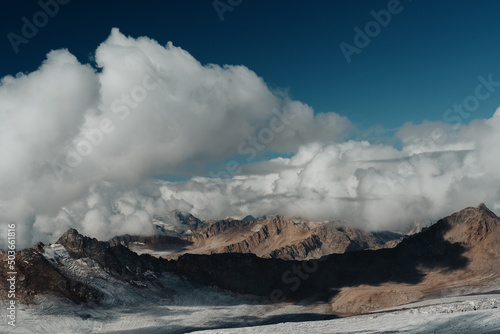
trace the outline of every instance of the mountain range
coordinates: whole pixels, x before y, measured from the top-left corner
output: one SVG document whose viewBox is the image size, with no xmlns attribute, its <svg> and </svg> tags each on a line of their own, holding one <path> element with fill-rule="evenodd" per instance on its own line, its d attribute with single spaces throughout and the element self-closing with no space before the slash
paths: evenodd
<svg viewBox="0 0 500 334">
<path fill-rule="evenodd" d="M 109 291 L 109 284 L 120 285 L 120 294 L 130 291 L 143 295 L 149 291 L 157 297 L 169 295 L 174 288 L 165 284 L 166 278 L 174 277 L 196 288 L 216 289 L 221 293 L 246 298 L 260 304 L 275 305 L 287 303 L 307 305 L 320 304 L 328 306 L 329 314 L 339 316 L 362 314 L 419 301 L 450 296 L 500 292 L 500 219 L 483 204 L 476 207 L 469 207 L 442 219 L 414 234 L 404 235 L 392 232 L 368 232 L 343 226 L 341 222 L 316 223 L 289 219 L 282 216 L 223 220 L 205 222 L 183 213 L 184 224 L 189 224 L 189 234 L 175 236 L 163 234 L 152 236 L 117 236 L 105 242 L 84 236 L 73 228 L 63 234 L 56 243 L 45 245 L 41 243 L 16 253 L 17 287 L 16 300 L 27 305 L 39 304 L 48 298 L 66 300 L 76 304 L 96 306 L 118 302 L 124 297 Z M 1 299 L 7 300 L 6 272 L 0 272 Z M 7 256 L 3 250 L 0 255 L 5 261 Z"/>
</svg>

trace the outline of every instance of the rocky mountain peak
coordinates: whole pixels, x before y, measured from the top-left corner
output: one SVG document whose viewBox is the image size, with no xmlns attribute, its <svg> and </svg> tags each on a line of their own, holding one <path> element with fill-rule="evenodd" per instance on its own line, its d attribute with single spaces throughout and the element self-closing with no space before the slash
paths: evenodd
<svg viewBox="0 0 500 334">
<path fill-rule="evenodd" d="M 203 221 L 201 220 L 189 213 L 183 212 L 177 210 L 173 210 L 172 213 L 181 223 L 187 226 L 191 231 L 195 231 L 200 228 L 206 227 L 208 225 Z"/>
<path fill-rule="evenodd" d="M 109 246 L 107 242 L 101 242 L 94 238 L 87 237 L 82 235 L 75 229 L 72 228 L 67 231 L 58 239 L 57 243 L 63 245 L 71 256 L 75 258 L 80 258 L 87 257 L 100 259 L 103 255 Z"/>
<path fill-rule="evenodd" d="M 500 241 L 500 219 L 482 203 L 477 207 L 468 207 L 462 210 L 440 220 L 435 224 L 408 239 L 414 242 L 418 240 L 425 241 L 425 245 L 431 245 L 434 250 L 446 247 L 451 244 L 464 246 L 469 251 L 477 255 L 484 254 L 486 250 L 490 249 Z M 414 244 L 414 248 L 417 248 Z"/>
<path fill-rule="evenodd" d="M 97 239 L 84 236 L 74 229 L 70 229 L 62 235 L 57 242 L 65 248 L 73 259 L 89 258 L 97 262 L 103 269 L 116 278 L 127 281 L 135 281 L 142 280 L 146 272 L 158 273 L 165 270 L 166 262 L 147 254 L 139 255 L 124 246 L 116 239 L 112 247 L 109 242 L 99 241 Z"/>
<path fill-rule="evenodd" d="M 469 226 L 476 226 L 481 225 L 496 226 L 500 221 L 499 217 L 488 208 L 486 206 L 483 202 L 477 208 L 469 207 L 462 210 L 454 214 L 447 218 L 452 225 L 456 222 L 460 221 L 464 223 Z"/>
<path fill-rule="evenodd" d="M 480 210 L 489 216 L 493 218 L 498 218 L 495 213 L 492 212 L 484 203 L 480 203 L 480 204 L 477 209 Z"/>
</svg>

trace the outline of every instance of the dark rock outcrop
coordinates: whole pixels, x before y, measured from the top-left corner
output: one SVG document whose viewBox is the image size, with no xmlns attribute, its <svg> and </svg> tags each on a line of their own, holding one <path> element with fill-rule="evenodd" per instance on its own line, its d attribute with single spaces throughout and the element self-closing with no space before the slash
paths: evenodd
<svg viewBox="0 0 500 334">
<path fill-rule="evenodd" d="M 401 240 L 402 235 L 390 232 L 380 232 L 370 233 L 357 229 L 338 226 L 338 223 L 323 223 L 295 222 L 282 216 L 278 215 L 267 219 L 251 220 L 241 220 L 230 219 L 211 222 L 207 228 L 200 230 L 188 239 L 193 242 L 193 250 L 203 247 L 206 254 L 235 252 L 236 253 L 252 253 L 264 258 L 278 258 L 286 260 L 304 260 L 321 257 L 326 255 L 368 249 L 377 249 L 387 247 L 393 247 Z"/>
<path fill-rule="evenodd" d="M 142 279 L 144 274 L 148 271 L 160 273 L 165 270 L 165 261 L 147 254 L 139 255 L 129 249 L 121 244 L 111 247 L 108 242 L 101 242 L 94 238 L 87 237 L 80 234 L 74 229 L 69 229 L 57 242 L 65 247 L 68 252 L 74 259 L 85 258 L 89 258 L 96 261 L 105 270 L 110 274 L 119 279 L 127 281 Z"/>
<path fill-rule="evenodd" d="M 105 242 L 99 241 L 97 239 L 84 236 L 78 233 L 77 229 L 69 229 L 60 237 L 56 243 L 63 245 L 71 256 L 76 259 L 88 257 L 97 261 L 98 263 L 103 264 L 106 262 L 105 255 L 106 255 L 106 251 L 109 247 L 109 244 Z"/>
<path fill-rule="evenodd" d="M 321 248 L 322 242 L 320 237 L 314 234 L 302 241 L 292 245 L 288 245 L 279 249 L 274 250 L 269 254 L 271 258 L 287 259 L 291 259 L 291 260 L 307 258 L 313 251 Z"/>
<path fill-rule="evenodd" d="M 82 283 L 65 276 L 46 259 L 39 250 L 40 243 L 33 248 L 25 249 L 16 253 L 16 299 L 19 302 L 28 304 L 34 302 L 36 296 L 47 294 L 65 297 L 76 303 L 99 302 L 103 296 L 101 292 Z M 0 273 L 1 299 L 7 299 L 8 288 L 7 279 L 10 275 L 7 275 L 7 271 L 3 270 Z M 6 258 L 6 253 L 1 256 Z"/>
<path fill-rule="evenodd" d="M 182 224 L 186 225 L 193 232 L 198 230 L 207 226 L 207 223 L 188 213 L 183 213 L 175 210 L 173 213 L 179 220 Z"/>
<path fill-rule="evenodd" d="M 108 241 L 109 246 L 112 247 L 119 245 L 122 245 L 127 247 L 133 243 L 139 242 L 150 248 L 155 250 L 160 249 L 167 249 L 173 247 L 175 248 L 188 246 L 192 244 L 190 241 L 177 237 L 162 235 L 147 236 L 129 235 L 123 235 L 114 237 Z"/>
</svg>

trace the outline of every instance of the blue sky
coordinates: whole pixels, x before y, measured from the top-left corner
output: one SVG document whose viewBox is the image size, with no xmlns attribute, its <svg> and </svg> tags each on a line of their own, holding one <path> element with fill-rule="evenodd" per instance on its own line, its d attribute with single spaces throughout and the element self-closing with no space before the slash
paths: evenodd
<svg viewBox="0 0 500 334">
<path fill-rule="evenodd" d="M 60 6 L 58 14 L 49 20 L 27 44 L 19 45 L 19 53 L 15 53 L 7 37 L 8 32 L 21 34 L 23 15 L 30 19 L 40 8 L 36 1 L 21 1 L 9 0 L 3 2 L 0 17 L 1 49 L 0 76 L 36 69 L 50 49 L 67 48 L 83 62 L 89 62 L 89 55 L 109 34 L 112 27 L 119 27 L 123 33 L 134 37 L 148 36 L 164 44 L 170 41 L 186 50 L 203 63 L 232 64 L 244 64 L 263 78 L 271 88 L 285 88 L 295 98 L 312 106 L 316 112 L 336 112 L 347 117 L 365 130 L 380 124 L 384 129 L 394 129 L 408 122 L 420 123 L 425 120 L 441 120 L 444 111 L 474 92 L 478 76 L 491 74 L 500 81 L 500 69 L 498 64 L 500 23 L 498 19 L 500 4 L 496 1 L 400 1 L 401 13 L 393 15 L 389 25 L 383 28 L 361 52 L 352 56 L 352 61 L 349 65 L 339 47 L 340 42 L 353 43 L 356 25 L 362 29 L 373 18 L 369 12 L 387 9 L 388 1 L 324 1 L 244 0 L 231 11 L 225 12 L 223 22 L 219 18 L 212 1 L 72 1 Z M 470 119 L 491 117 L 500 101 L 500 94 L 481 103 Z"/>
</svg>

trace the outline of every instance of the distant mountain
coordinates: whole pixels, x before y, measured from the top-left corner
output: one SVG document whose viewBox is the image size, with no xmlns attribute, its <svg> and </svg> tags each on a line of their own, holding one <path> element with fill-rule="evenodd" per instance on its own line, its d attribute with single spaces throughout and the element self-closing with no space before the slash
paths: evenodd
<svg viewBox="0 0 500 334">
<path fill-rule="evenodd" d="M 199 219 L 188 213 L 175 210 L 172 211 L 163 216 L 156 216 L 152 218 L 152 222 L 159 234 L 164 235 L 175 237 L 179 237 L 186 236 L 192 234 L 195 230 L 206 227 L 207 223 Z"/>
<path fill-rule="evenodd" d="M 178 218 L 181 223 L 182 224 L 186 225 L 191 231 L 195 231 L 201 228 L 207 227 L 207 223 L 190 214 L 191 213 L 186 213 L 174 210 L 173 212 L 172 212 L 174 216 Z"/>
<path fill-rule="evenodd" d="M 327 223 L 319 223 L 303 221 L 296 222 L 278 215 L 272 217 L 258 220 L 249 218 L 241 220 L 231 219 L 209 222 L 209 226 L 194 231 L 192 235 L 186 239 L 192 242 L 191 246 L 182 253 L 203 254 L 228 253 L 252 253 L 264 258 L 278 258 L 288 260 L 301 260 L 319 258 L 325 255 L 367 249 L 375 249 L 394 246 L 403 238 L 401 234 L 390 232 L 381 232 L 371 233 L 356 229 L 341 226 L 337 222 Z M 171 254 L 168 258 L 176 258 L 181 254 Z"/>
</svg>

